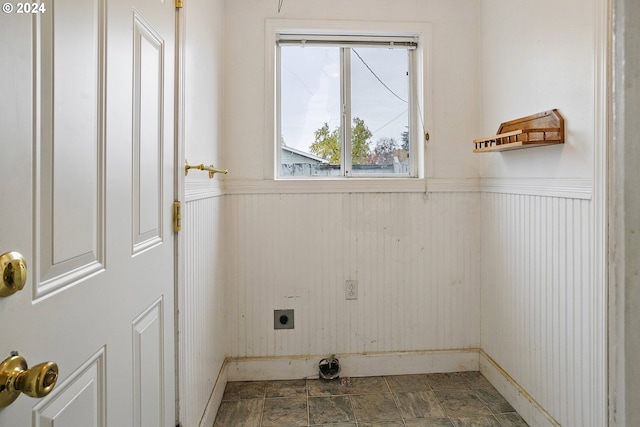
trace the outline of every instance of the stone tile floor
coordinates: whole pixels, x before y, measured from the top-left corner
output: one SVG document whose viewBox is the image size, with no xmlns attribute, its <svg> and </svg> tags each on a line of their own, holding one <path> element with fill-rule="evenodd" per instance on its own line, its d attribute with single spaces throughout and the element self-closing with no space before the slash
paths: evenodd
<svg viewBox="0 0 640 427">
<path fill-rule="evenodd" d="M 457 373 L 410 375 L 341 379 L 329 381 L 317 380 L 234 382 L 228 383 L 213 427 L 291 427 L 302 426 L 347 427 L 420 427 L 435 426 L 522 427 L 527 425 L 500 393 L 478 372 L 461 372 Z"/>
</svg>

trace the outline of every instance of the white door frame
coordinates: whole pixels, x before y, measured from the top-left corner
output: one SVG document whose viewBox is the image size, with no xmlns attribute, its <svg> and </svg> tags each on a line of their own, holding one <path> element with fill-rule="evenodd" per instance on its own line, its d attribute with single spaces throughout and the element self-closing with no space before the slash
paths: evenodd
<svg viewBox="0 0 640 427">
<path fill-rule="evenodd" d="M 609 143 L 608 182 L 611 193 L 609 198 L 610 234 L 608 251 L 609 271 L 609 426 L 631 426 L 640 425 L 640 407 L 637 403 L 637 396 L 640 391 L 640 369 L 637 361 L 640 350 L 640 313 L 636 308 L 640 300 L 640 277 L 638 273 L 638 252 L 640 248 L 640 198 L 638 194 L 640 146 L 640 94 L 639 87 L 640 55 L 638 51 L 640 32 L 637 21 L 640 16 L 640 6 L 636 0 L 610 0 L 613 20 L 612 28 L 611 62 L 613 69 L 611 90 L 615 96 L 611 101 L 614 107 L 610 118 L 612 125 L 612 136 Z"/>
<path fill-rule="evenodd" d="M 184 75 L 185 53 L 186 23 L 184 11 L 182 5 L 178 6 L 181 1 L 176 0 L 175 63 L 175 151 L 174 155 L 175 165 L 174 194 L 175 200 L 183 207 L 185 190 L 185 176 L 183 172 L 185 163 L 184 157 L 185 139 L 185 86 Z M 183 259 L 185 251 L 184 233 L 177 232 L 174 240 L 175 248 L 174 252 L 175 256 L 174 265 L 175 277 L 174 281 L 175 285 L 174 296 L 175 300 L 174 313 L 175 319 L 174 323 L 175 327 L 175 386 L 176 400 L 175 404 L 176 426 L 182 426 L 181 395 L 181 378 L 180 371 L 181 361 L 180 357 L 181 349 L 180 331 L 181 327 L 179 309 L 183 297 L 184 281 L 184 264 Z"/>
</svg>

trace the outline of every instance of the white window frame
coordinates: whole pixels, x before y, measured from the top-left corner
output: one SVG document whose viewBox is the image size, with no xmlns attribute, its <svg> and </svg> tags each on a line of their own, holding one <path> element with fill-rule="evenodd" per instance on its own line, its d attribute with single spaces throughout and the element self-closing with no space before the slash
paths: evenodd
<svg viewBox="0 0 640 427">
<path fill-rule="evenodd" d="M 430 119 L 431 115 L 430 95 L 431 91 L 430 73 L 431 27 L 430 23 L 397 23 L 353 21 L 308 21 L 267 19 L 265 27 L 265 89 L 265 178 L 277 181 L 331 181 L 326 190 L 337 181 L 350 182 L 340 184 L 340 188 L 351 188 L 372 185 L 392 191 L 419 191 L 424 188 L 426 156 L 425 151 L 426 134 L 431 127 Z M 336 37 L 343 39 L 347 36 L 357 39 L 374 40 L 381 37 L 404 37 L 417 39 L 412 71 L 414 75 L 410 89 L 411 96 L 415 98 L 412 103 L 413 117 L 410 121 L 410 138 L 413 176 L 373 177 L 361 177 L 347 178 L 343 176 L 335 177 L 280 177 L 280 145 L 276 143 L 280 134 L 279 123 L 279 104 L 277 83 L 280 79 L 279 72 L 277 39 L 282 35 L 304 34 L 310 37 L 315 36 L 325 39 Z"/>
</svg>

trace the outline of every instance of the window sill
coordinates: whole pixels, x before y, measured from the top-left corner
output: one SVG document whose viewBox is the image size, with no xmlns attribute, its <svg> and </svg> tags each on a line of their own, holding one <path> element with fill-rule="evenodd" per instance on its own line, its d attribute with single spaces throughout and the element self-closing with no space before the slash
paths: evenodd
<svg viewBox="0 0 640 427">
<path fill-rule="evenodd" d="M 186 201 L 227 195 L 262 194 L 299 194 L 382 193 L 459 193 L 498 193 L 591 200 L 593 196 L 593 179 L 557 178 L 483 178 L 428 178 L 427 180 L 414 178 L 396 179 L 335 179 L 291 180 L 235 180 L 226 178 L 217 185 L 205 187 L 194 182 L 186 182 Z"/>
<path fill-rule="evenodd" d="M 333 193 L 423 193 L 427 191 L 432 192 L 436 191 L 475 192 L 479 189 L 478 179 L 430 179 L 406 178 L 387 178 L 381 179 L 361 178 L 315 179 L 250 180 L 237 180 L 225 179 L 225 194 L 310 194 Z"/>
</svg>

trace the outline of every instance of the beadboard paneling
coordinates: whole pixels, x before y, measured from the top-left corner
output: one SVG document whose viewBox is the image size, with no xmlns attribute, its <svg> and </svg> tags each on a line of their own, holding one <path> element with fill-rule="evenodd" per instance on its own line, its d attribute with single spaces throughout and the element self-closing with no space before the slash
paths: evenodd
<svg viewBox="0 0 640 427">
<path fill-rule="evenodd" d="M 425 198 L 423 193 L 340 193 L 336 194 L 243 194 L 225 196 L 227 261 L 226 266 L 229 357 L 260 357 L 450 349 L 478 348 L 480 339 L 480 299 L 478 251 L 479 193 L 436 193 Z M 273 309 L 295 309 L 295 329 L 274 331 L 273 324 Z M 347 279 L 358 280 L 359 296 L 355 301 L 345 301 L 344 284 Z"/>
<path fill-rule="evenodd" d="M 225 358 L 226 334 L 224 324 L 224 290 L 221 258 L 225 250 L 222 234 L 221 218 L 223 197 L 210 197 L 184 203 L 183 214 L 183 230 L 185 243 L 184 260 L 185 281 L 179 296 L 179 366 L 181 419 L 184 426 L 198 426 L 205 410 Z"/>
<path fill-rule="evenodd" d="M 606 294 L 603 283 L 597 283 L 593 276 L 594 249 L 593 202 L 586 200 L 523 195 L 484 193 L 482 199 L 481 251 L 482 255 L 482 349 L 562 426 L 598 426 L 606 411 L 605 345 L 597 339 L 605 325 Z"/>
</svg>

